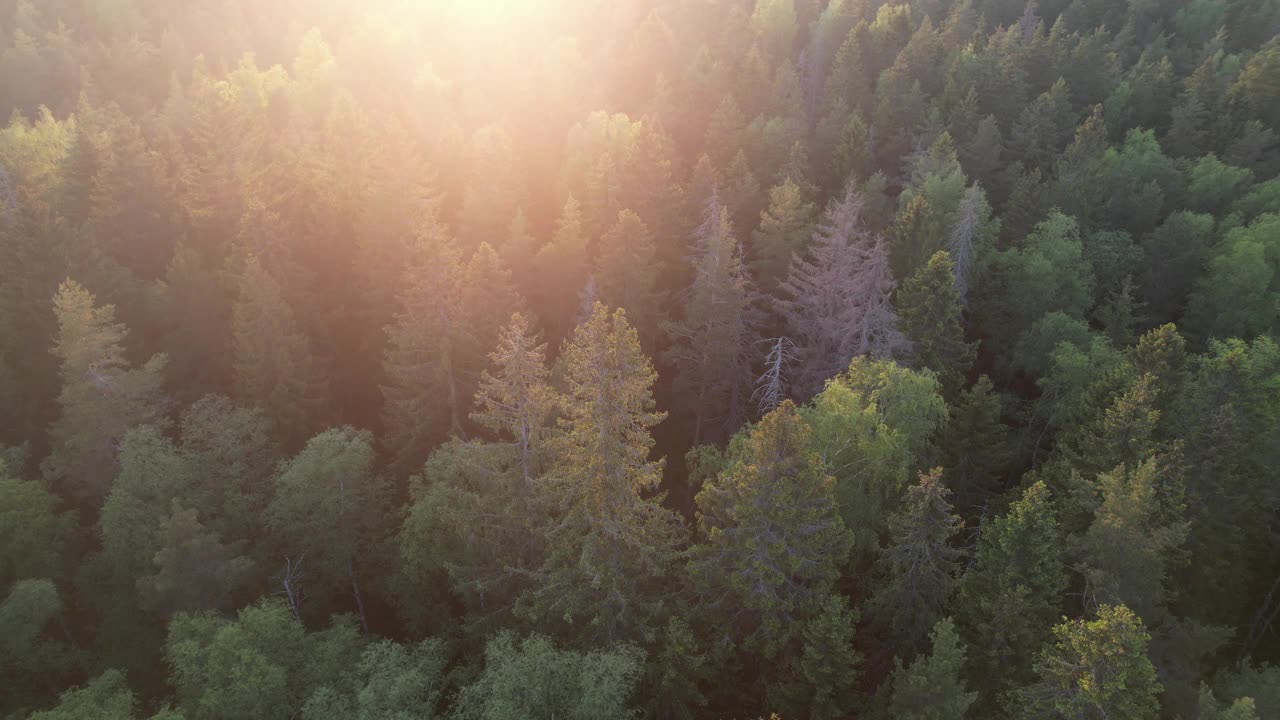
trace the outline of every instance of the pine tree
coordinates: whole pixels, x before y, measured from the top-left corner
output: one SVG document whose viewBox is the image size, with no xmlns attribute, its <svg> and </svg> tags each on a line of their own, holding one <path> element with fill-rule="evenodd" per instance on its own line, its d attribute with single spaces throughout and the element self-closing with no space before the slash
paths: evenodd
<svg viewBox="0 0 1280 720">
<path fill-rule="evenodd" d="M 892 689 L 889 716 L 896 720 L 963 720 L 969 707 L 977 697 L 977 693 L 967 691 L 962 675 L 965 658 L 965 647 L 958 636 L 953 623 L 948 617 L 936 622 L 931 632 L 932 651 L 929 656 L 921 656 L 904 668 L 899 660 L 891 677 Z"/>
<path fill-rule="evenodd" d="M 1167 611 L 1169 574 L 1187 537 L 1189 525 L 1183 518 L 1183 489 L 1176 458 L 1160 457 L 1149 459 L 1132 468 L 1121 465 L 1097 478 L 1101 501 L 1093 521 L 1081 542 L 1085 567 L 1084 573 L 1097 602 L 1128 605 L 1149 622 L 1157 622 Z"/>
<path fill-rule="evenodd" d="M 49 429 L 51 453 L 42 463 L 42 471 L 48 482 L 71 497 L 97 505 L 106 497 L 116 470 L 118 445 L 126 432 L 135 425 L 163 421 L 164 404 L 162 387 L 166 356 L 157 354 L 141 367 L 132 369 L 125 358 L 123 342 L 128 332 L 124 325 L 116 322 L 114 305 L 94 306 L 94 296 L 73 280 L 62 282 L 53 301 L 58 330 L 51 354 L 59 360 L 62 389 L 58 396 L 59 417 Z"/>
<path fill-rule="evenodd" d="M 597 298 L 608 307 L 624 309 L 647 347 L 653 347 L 657 330 L 657 310 L 660 305 L 660 299 L 657 289 L 659 269 L 656 260 L 656 249 L 648 228 L 637 214 L 629 210 L 623 210 L 618 213 L 616 222 L 600 240 L 593 276 L 595 280 Z"/>
<path fill-rule="evenodd" d="M 810 446 L 810 430 L 790 401 L 785 401 L 750 430 L 745 439 L 733 442 L 727 468 L 704 486 L 697 498 L 700 529 L 705 541 L 694 547 L 690 569 L 701 598 L 700 609 L 721 626 L 716 634 L 743 651 L 758 653 L 761 658 L 774 658 L 796 639 L 803 621 L 819 614 L 851 546 L 851 537 L 840 518 L 833 491 L 834 481 Z"/>
<path fill-rule="evenodd" d="M 459 254 L 451 241 L 438 236 L 421 238 L 418 249 L 419 259 L 411 269 L 406 286 L 400 294 L 400 310 L 386 330 L 388 341 L 383 363 L 385 383 L 382 387 L 384 402 L 382 419 L 386 432 L 383 441 L 392 454 L 393 465 L 403 472 L 416 468 L 424 461 L 431 448 L 447 433 L 463 434 L 462 422 L 470 399 L 462 375 L 460 344 L 462 335 L 468 331 L 462 305 L 463 271 Z"/>
<path fill-rule="evenodd" d="M 684 297 L 684 318 L 666 325 L 672 344 L 667 357 L 677 370 L 675 388 L 695 418 L 692 440 L 695 445 L 709 438 L 717 438 L 732 432 L 745 416 L 752 377 L 748 355 L 753 323 L 752 286 L 743 266 L 741 254 L 726 207 L 713 194 L 703 223 L 696 233 L 693 263 L 696 276 Z"/>
<path fill-rule="evenodd" d="M 550 242 L 539 250 L 534 259 L 534 265 L 539 271 L 533 286 L 532 293 L 542 325 L 547 331 L 549 341 L 554 345 L 567 338 L 573 326 L 574 312 L 578 306 L 578 293 L 586 283 L 588 275 L 587 240 L 584 229 L 581 207 L 574 197 L 570 195 L 558 219 L 555 232 Z"/>
<path fill-rule="evenodd" d="M 1150 638 L 1139 617 L 1123 605 L 1101 605 L 1093 619 L 1066 620 L 1053 628 L 1054 642 L 1046 644 L 1033 669 L 1040 680 L 1012 694 L 1010 699 L 1011 716 L 1021 719 L 1053 717 L 1065 720 L 1087 720 L 1104 717 L 1137 720 L 1154 720 L 1158 715 L 1159 706 L 1157 700 L 1161 687 L 1154 668 L 1146 656 L 1146 647 Z"/>
<path fill-rule="evenodd" d="M 788 280 L 781 286 L 786 298 L 779 303 L 788 328 L 788 336 L 795 343 L 802 370 L 796 379 L 798 397 L 807 398 L 819 391 L 826 380 L 846 368 L 853 357 L 866 354 L 879 358 L 891 357 L 905 349 L 906 341 L 898 329 L 898 319 L 888 299 L 895 285 L 891 276 L 884 241 L 866 229 L 861 216 L 862 200 L 851 183 L 842 201 L 833 204 L 826 213 L 811 243 L 807 258 L 795 258 Z"/>
<path fill-rule="evenodd" d="M 299 443 L 323 421 L 329 406 L 329 389 L 324 374 L 312 352 L 309 339 L 295 321 L 294 311 L 288 304 L 279 283 L 255 255 L 246 259 L 240 278 L 239 294 L 233 309 L 232 327 L 235 386 L 236 395 L 245 402 L 263 408 L 277 423 L 289 444 Z"/>
<path fill-rule="evenodd" d="M 544 452 L 541 440 L 547 429 L 546 425 L 557 401 L 554 390 L 548 385 L 548 371 L 545 364 L 545 344 L 538 343 L 525 316 L 518 313 L 512 315 L 510 323 L 501 333 L 497 348 L 490 356 L 496 375 L 484 370 L 476 396 L 476 409 L 471 418 L 491 431 L 508 436 L 515 446 L 517 461 L 525 484 L 531 485 L 541 466 L 540 459 Z"/>
<path fill-rule="evenodd" d="M 610 313 L 598 302 L 590 319 L 578 328 L 564 353 L 569 391 L 562 404 L 561 434 L 554 443 L 552 468 L 544 480 L 547 519 L 544 539 L 546 554 L 544 565 L 534 573 L 532 586 L 520 600 L 518 611 L 563 632 L 604 644 L 642 636 L 653 629 L 665 610 L 668 576 L 685 533 L 679 518 L 660 504 L 661 496 L 648 496 L 660 483 L 663 462 L 648 459 L 654 443 L 650 429 L 665 417 L 654 409 L 652 387 L 657 377 L 622 309 Z"/>
<path fill-rule="evenodd" d="M 769 705 L 785 712 L 787 717 L 809 717 L 821 720 L 831 720 L 846 717 L 855 703 L 856 685 L 858 678 L 856 671 L 861 659 L 853 644 L 857 615 L 843 595 L 832 593 L 823 602 L 821 612 L 807 623 L 802 631 L 803 650 L 791 660 L 788 666 L 771 680 L 768 690 Z"/>
<path fill-rule="evenodd" d="M 1034 655 L 1047 639 L 1051 625 L 1059 615 L 1059 610 L 1068 579 L 1062 556 L 1062 535 L 1059 530 L 1048 489 L 1041 481 L 1029 487 L 1014 501 L 1005 515 L 991 519 L 981 527 L 974 564 L 960 582 L 958 590 L 962 627 L 973 648 L 970 664 L 984 694 L 984 702 L 992 702 L 1007 688 L 1030 681 L 1028 674 Z"/>
<path fill-rule="evenodd" d="M 753 273 L 763 292 L 772 293 L 780 283 L 785 280 L 794 255 L 802 254 L 805 243 L 811 234 L 814 211 L 813 203 L 806 201 L 799 185 L 788 176 L 782 183 L 769 190 L 770 206 L 760 214 L 760 227 L 752 234 L 754 260 Z"/>
<path fill-rule="evenodd" d="M 942 483 L 942 468 L 935 468 L 927 473 L 920 474 L 918 483 L 907 490 L 902 506 L 890 520 L 891 543 L 883 552 L 879 564 L 884 581 L 871 600 L 873 622 L 885 633 L 894 652 L 900 657 L 911 658 L 921 651 L 930 629 L 940 619 L 955 583 L 963 553 L 950 545 L 964 524 L 954 513 L 948 499 L 950 492 Z"/>
<path fill-rule="evenodd" d="M 948 252 L 939 251 L 920 269 L 905 282 L 898 291 L 897 300 L 903 334 L 911 344 L 914 364 L 937 372 L 945 397 L 954 398 L 958 394 L 976 354 L 975 343 L 965 343 L 962 320 L 960 296 L 956 288 L 953 265 Z"/>
<path fill-rule="evenodd" d="M 1009 429 L 1002 421 L 1001 396 L 995 392 L 990 378 L 983 374 L 972 386 L 961 392 L 949 410 L 949 421 L 940 443 L 947 470 L 946 477 L 956 499 L 955 504 L 963 518 L 972 519 L 976 511 L 987 507 L 1002 491 L 1010 455 Z"/>
</svg>

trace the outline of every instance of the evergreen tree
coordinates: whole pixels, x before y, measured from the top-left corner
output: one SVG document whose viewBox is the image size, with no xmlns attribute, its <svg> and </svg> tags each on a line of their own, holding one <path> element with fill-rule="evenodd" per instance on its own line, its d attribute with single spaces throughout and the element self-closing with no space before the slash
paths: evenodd
<svg viewBox="0 0 1280 720">
<path fill-rule="evenodd" d="M 1046 644 L 1033 669 L 1040 680 L 1016 692 L 1010 698 L 1012 714 L 1015 718 L 1032 718 L 1051 717 L 1072 720 L 1105 717 L 1122 717 L 1137 720 L 1154 720 L 1158 715 L 1157 695 L 1162 691 L 1154 668 L 1145 655 L 1149 636 L 1139 617 L 1122 605 L 1101 605 L 1094 619 L 1066 620 L 1053 628 L 1054 642 Z"/>
<path fill-rule="evenodd" d="M 546 426 L 557 400 L 554 390 L 547 384 L 548 372 L 545 365 L 545 344 L 539 344 L 524 314 L 517 313 L 511 316 L 510 324 L 501 332 L 497 349 L 489 356 L 497 374 L 483 373 L 476 397 L 477 411 L 471 415 L 474 420 L 494 432 L 508 437 L 515 447 L 517 461 L 524 483 L 531 485 L 541 466 L 540 458 L 545 454 L 542 441 Z"/>
<path fill-rule="evenodd" d="M 683 300 L 683 319 L 668 324 L 667 329 L 673 343 L 667 356 L 678 372 L 674 383 L 678 394 L 689 406 L 694 418 L 693 443 L 731 433 L 745 416 L 752 376 L 748 357 L 753 319 L 751 282 L 744 269 L 739 245 L 734 236 L 728 210 L 714 194 L 708 205 L 704 221 L 696 233 L 693 262 L 695 277 Z"/>
<path fill-rule="evenodd" d="M 652 388 L 656 375 L 622 309 L 610 313 L 598 302 L 590 319 L 578 328 L 564 354 L 569 391 L 562 404 L 561 435 L 555 440 L 551 470 L 544 480 L 546 558 L 534 575 L 532 587 L 520 599 L 519 612 L 571 635 L 603 644 L 642 637 L 655 629 L 667 606 L 663 599 L 678 547 L 685 539 L 680 519 L 660 504 L 660 497 L 648 496 L 659 485 L 663 462 L 648 459 L 654 443 L 650 431 L 665 415 L 654 411 Z"/>
<path fill-rule="evenodd" d="M 752 428 L 746 437 L 734 442 L 725 469 L 698 493 L 699 526 L 705 540 L 694 548 L 690 569 L 701 599 L 700 606 L 720 629 L 716 635 L 741 650 L 753 652 L 765 660 L 777 658 L 797 637 L 804 621 L 820 614 L 851 545 L 851 537 L 840 518 L 833 491 L 834 481 L 810 446 L 810 431 L 791 402 L 786 401 Z"/>
<path fill-rule="evenodd" d="M 547 330 L 549 340 L 555 345 L 569 337 L 574 321 L 574 312 L 577 308 L 579 291 L 585 286 L 588 276 L 587 237 L 584 230 L 581 207 L 574 197 L 570 195 L 557 221 L 555 232 L 550 242 L 538 250 L 533 262 L 539 273 L 532 287 L 532 297 L 543 327 Z"/>
<path fill-rule="evenodd" d="M 965 646 L 960 640 L 951 619 L 945 618 L 936 623 L 931 632 L 932 650 L 931 655 L 918 657 L 910 666 L 904 668 L 899 660 L 891 678 L 892 694 L 889 709 L 890 716 L 896 720 L 963 720 L 969 707 L 977 697 L 977 693 L 967 691 L 961 674 L 965 659 Z"/>
<path fill-rule="evenodd" d="M 799 185 L 788 176 L 782 183 L 769 189 L 770 205 L 760 216 L 760 227 L 752 234 L 753 248 L 753 274 L 759 283 L 762 291 L 771 292 L 785 280 L 794 255 L 802 254 L 805 243 L 811 234 L 814 210 L 813 204 L 806 201 Z"/>
<path fill-rule="evenodd" d="M 329 407 L 329 391 L 325 374 L 312 353 L 310 341 L 295 321 L 294 311 L 288 304 L 279 283 L 255 255 L 246 259 L 239 281 L 239 294 L 233 309 L 232 329 L 235 385 L 236 394 L 242 401 L 263 408 L 278 425 L 284 438 L 292 445 L 301 442 L 323 422 Z"/>
<path fill-rule="evenodd" d="M 963 552 L 950 546 L 954 536 L 962 529 L 963 521 L 951 512 L 952 508 L 948 500 L 950 493 L 942 483 L 942 468 L 935 468 L 927 473 L 921 473 L 919 482 L 908 489 L 902 505 L 890 520 L 891 542 L 880 558 L 880 570 L 884 580 L 871 600 L 873 622 L 884 631 L 888 642 L 899 657 L 911 658 L 920 652 L 930 629 L 939 620 L 954 586 Z"/>
<path fill-rule="evenodd" d="M 652 347 L 656 339 L 659 302 L 658 281 L 659 267 L 656 260 L 656 248 L 646 225 L 637 214 L 629 210 L 623 210 L 618 213 L 616 222 L 600 240 L 593 276 L 597 290 L 597 298 L 608 307 L 624 309 L 647 347 Z"/>
<path fill-rule="evenodd" d="M 1029 673 L 1034 655 L 1048 638 L 1049 629 L 1057 617 L 1068 579 L 1062 557 L 1062 540 L 1048 490 L 1041 481 L 1027 488 L 1005 515 L 989 520 L 981 527 L 973 566 L 967 571 L 958 588 L 962 625 L 973 649 L 970 659 L 972 673 L 984 695 L 984 703 L 995 700 L 1005 689 L 1030 681 Z"/>
<path fill-rule="evenodd" d="M 949 410 L 949 421 L 940 443 L 949 486 L 952 488 L 957 508 L 965 519 L 973 518 L 977 510 L 987 508 L 1001 494 L 1010 458 L 1009 428 L 1002 421 L 1001 396 L 996 393 L 989 377 L 982 375 L 971 387 L 962 391 Z"/>
<path fill-rule="evenodd" d="M 1086 578 L 1098 602 L 1131 606 L 1150 622 L 1157 622 L 1167 610 L 1167 587 L 1169 569 L 1177 560 L 1188 531 L 1188 525 L 1183 519 L 1183 490 L 1176 459 L 1162 457 L 1147 459 L 1131 469 L 1123 465 L 1099 476 L 1097 482 L 1101 498 L 1092 523 L 1082 540 Z"/>
<path fill-rule="evenodd" d="M 899 288 L 896 305 L 899 309 L 903 334 L 912 344 L 912 356 L 916 365 L 937 372 L 945 397 L 955 397 L 959 392 L 975 356 L 975 343 L 965 343 L 961 314 L 960 296 L 955 287 L 954 266 L 949 255 L 944 251 L 939 251 Z"/>
<path fill-rule="evenodd" d="M 97 505 L 106 497 L 117 466 L 117 452 L 121 438 L 131 426 L 163 420 L 164 405 L 162 387 L 166 356 L 156 355 L 140 368 L 129 367 L 122 344 L 128 330 L 115 320 L 115 309 L 113 305 L 94 306 L 94 296 L 72 280 L 61 283 L 53 302 L 59 330 L 51 353 L 59 360 L 62 388 L 57 398 L 59 417 L 49 429 L 52 452 L 41 464 L 46 481 L 71 497 Z"/>
</svg>

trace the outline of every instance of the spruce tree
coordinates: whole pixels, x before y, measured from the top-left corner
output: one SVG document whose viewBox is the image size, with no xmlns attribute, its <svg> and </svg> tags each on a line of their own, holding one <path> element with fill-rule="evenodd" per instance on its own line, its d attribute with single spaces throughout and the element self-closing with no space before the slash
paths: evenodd
<svg viewBox="0 0 1280 720">
<path fill-rule="evenodd" d="M 162 387 L 166 356 L 156 355 L 140 368 L 131 367 L 125 357 L 123 342 L 128 332 L 124 325 L 115 321 L 114 305 L 94 306 L 94 296 L 77 283 L 69 279 L 60 285 L 53 306 L 59 329 L 51 353 L 59 362 L 62 387 L 57 399 L 60 414 L 49 430 L 51 452 L 42 463 L 43 474 L 51 485 L 71 497 L 98 506 L 106 496 L 117 467 L 117 452 L 122 438 L 131 427 L 145 423 L 162 422 L 165 405 Z"/>
<path fill-rule="evenodd" d="M 740 248 L 734 234 L 728 210 L 714 194 L 708 204 L 704 221 L 696 233 L 693 263 L 696 276 L 683 299 L 684 313 L 681 319 L 666 325 L 672 341 L 667 357 L 676 369 L 675 386 L 679 397 L 694 417 L 693 444 L 731 434 L 746 415 L 752 377 L 748 354 L 752 340 L 753 315 L 751 282 L 744 268 Z"/>
<path fill-rule="evenodd" d="M 753 274 L 764 292 L 771 293 L 785 279 L 794 255 L 801 254 L 812 231 L 814 205 L 806 200 L 799 185 L 788 176 L 782 183 L 769 190 L 770 206 L 760 214 L 760 227 L 752 234 L 753 254 Z"/>
<path fill-rule="evenodd" d="M 542 327 L 546 329 L 549 342 L 556 346 L 571 335 L 580 293 L 588 278 L 587 238 L 584 230 L 581 206 L 574 196 L 569 196 L 559 217 L 552 240 L 537 252 L 533 262 L 539 274 L 532 282 L 531 293 Z"/>
<path fill-rule="evenodd" d="M 246 258 L 240 277 L 239 294 L 233 309 L 232 326 L 233 364 L 236 396 L 246 403 L 263 408 L 278 425 L 282 435 L 290 445 L 300 443 L 323 422 L 329 408 L 329 391 L 327 379 L 312 351 L 310 341 L 295 320 L 294 309 L 289 306 L 280 284 L 256 256 Z"/>
<path fill-rule="evenodd" d="M 964 552 L 950 545 L 964 523 L 953 513 L 948 498 L 951 492 L 942 484 L 942 468 L 935 468 L 927 473 L 920 474 L 918 483 L 908 489 L 902 505 L 890 520 L 891 545 L 884 549 L 879 565 L 882 582 L 871 600 L 872 619 L 899 658 L 911 658 L 921 651 L 930 629 L 941 617 L 955 584 Z"/>
<path fill-rule="evenodd" d="M 657 289 L 659 269 L 656 260 L 656 248 L 646 225 L 637 214 L 629 210 L 623 210 L 618 213 L 616 222 L 600 240 L 593 275 L 597 298 L 608 307 L 624 309 L 647 347 L 653 347 L 658 326 L 658 311 L 661 299 Z"/>
<path fill-rule="evenodd" d="M 1068 579 L 1063 557 L 1063 542 L 1048 489 L 1041 481 L 1029 487 L 1014 501 L 1005 515 L 991 519 L 981 527 L 974 562 L 958 586 L 958 606 L 963 630 L 972 647 L 970 665 L 987 702 L 993 701 L 1008 688 L 1028 682 L 1033 657 L 1048 637 L 1049 629 L 1057 618 Z"/>
<path fill-rule="evenodd" d="M 891 678 L 892 690 L 888 716 L 895 720 L 964 720 L 967 711 L 977 697 L 977 692 L 968 692 L 962 675 L 965 658 L 965 647 L 959 638 L 953 622 L 947 617 L 936 623 L 931 632 L 932 649 L 930 656 L 920 656 L 906 668 L 898 661 Z"/>
<path fill-rule="evenodd" d="M 655 411 L 652 387 L 657 377 L 622 309 L 611 313 L 597 302 L 590 319 L 578 328 L 564 352 L 568 389 L 562 405 L 561 433 L 552 447 L 553 463 L 543 481 L 545 561 L 533 575 L 532 587 L 519 599 L 518 612 L 580 640 L 603 644 L 644 637 L 646 632 L 655 631 L 664 612 L 677 547 L 687 539 L 679 517 L 660 504 L 661 497 L 652 495 L 661 480 L 663 461 L 649 459 L 654 442 L 650 431 L 666 414 Z"/>
<path fill-rule="evenodd" d="M 701 599 L 700 608 L 722 628 L 716 632 L 727 643 L 770 660 L 796 641 L 803 620 L 817 616 L 833 588 L 853 540 L 840 518 L 834 495 L 834 481 L 811 448 L 809 428 L 790 401 L 784 402 L 732 445 L 727 467 L 697 495 L 699 524 L 704 541 L 695 547 L 690 568 Z"/>
<path fill-rule="evenodd" d="M 931 369 L 938 374 L 944 397 L 955 398 L 958 394 L 976 354 L 975 343 L 966 343 L 962 321 L 960 297 L 955 285 L 953 264 L 947 251 L 939 251 L 900 287 L 896 301 L 903 333 L 911 343 L 913 362 L 919 367 Z"/>
</svg>

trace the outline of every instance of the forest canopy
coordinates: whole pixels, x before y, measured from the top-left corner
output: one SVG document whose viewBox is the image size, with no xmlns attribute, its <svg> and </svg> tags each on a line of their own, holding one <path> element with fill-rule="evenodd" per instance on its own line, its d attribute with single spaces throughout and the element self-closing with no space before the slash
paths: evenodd
<svg viewBox="0 0 1280 720">
<path fill-rule="evenodd" d="M 134 720 L 869 718 L 873 720 L 1262 720 L 1280 715 L 1280 0 L 274 0 L 0 0 L 0 317 L 0 718 Z"/>
</svg>

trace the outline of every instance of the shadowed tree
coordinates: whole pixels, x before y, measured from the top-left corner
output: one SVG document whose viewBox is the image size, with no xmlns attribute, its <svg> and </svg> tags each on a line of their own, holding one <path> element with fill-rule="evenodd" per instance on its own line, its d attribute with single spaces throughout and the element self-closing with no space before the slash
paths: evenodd
<svg viewBox="0 0 1280 720">
<path fill-rule="evenodd" d="M 732 433 L 746 415 L 752 377 L 748 355 L 754 321 L 751 304 L 753 292 L 729 218 L 729 211 L 714 193 L 708 204 L 704 221 L 695 234 L 693 262 L 695 277 L 683 300 L 683 319 L 667 324 L 667 331 L 673 342 L 666 357 L 678 371 L 674 381 L 677 393 L 694 417 L 693 444 Z"/>
</svg>

